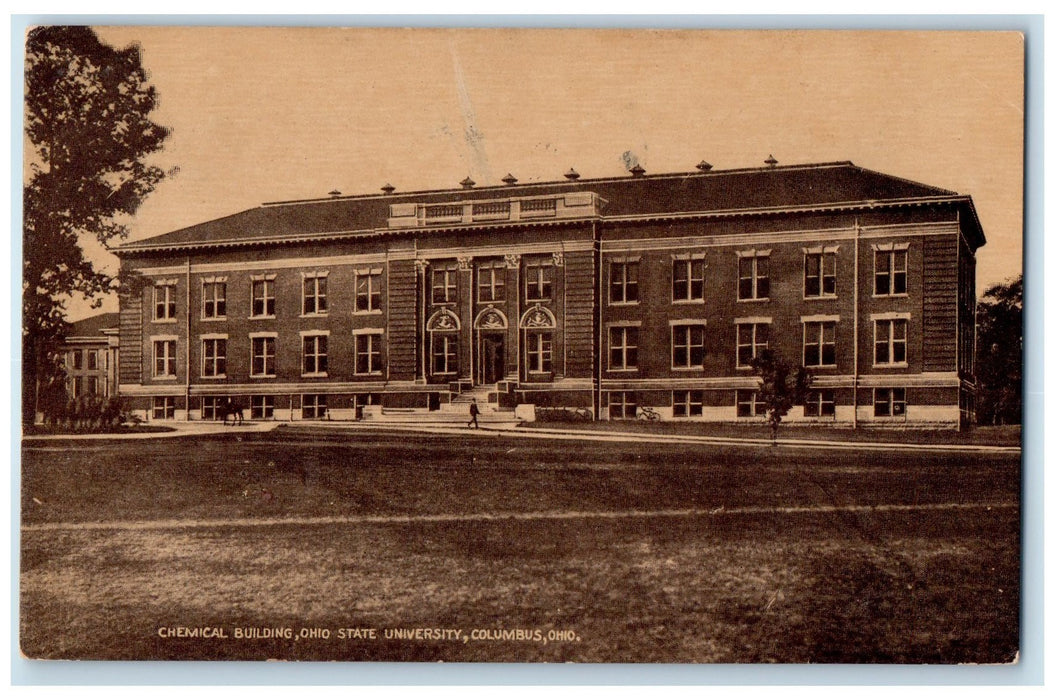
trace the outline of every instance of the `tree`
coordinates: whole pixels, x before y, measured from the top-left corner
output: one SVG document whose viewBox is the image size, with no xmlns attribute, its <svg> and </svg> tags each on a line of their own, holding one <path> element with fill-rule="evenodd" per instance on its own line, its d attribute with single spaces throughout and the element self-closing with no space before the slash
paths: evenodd
<svg viewBox="0 0 1055 700">
<path fill-rule="evenodd" d="M 752 368 L 761 380 L 758 392 L 758 398 L 765 408 L 766 418 L 771 428 L 771 435 L 774 442 L 780 424 L 792 406 L 804 404 L 812 381 L 812 376 L 809 370 L 802 366 L 792 369 L 791 365 L 768 349 L 760 352 L 750 363 Z"/>
<path fill-rule="evenodd" d="M 976 380 L 977 384 L 976 413 L 978 424 L 1021 424 L 1022 408 L 1023 327 L 1023 282 L 1020 274 L 1017 279 L 990 287 L 979 302 L 977 312 Z"/>
<path fill-rule="evenodd" d="M 127 236 L 126 220 L 165 176 L 162 170 L 144 159 L 161 148 L 169 132 L 149 118 L 159 99 L 142 66 L 138 46 L 117 50 L 101 42 L 90 27 L 49 26 L 34 28 L 27 33 L 25 75 L 25 132 L 27 147 L 27 167 L 24 180 L 23 281 L 23 420 L 32 421 L 39 387 L 54 378 L 61 369 L 57 349 L 66 332 L 65 300 L 77 293 L 88 299 L 113 291 L 117 285 L 112 277 L 94 268 L 80 244 L 81 236 L 91 236 L 103 243 Z"/>
</svg>

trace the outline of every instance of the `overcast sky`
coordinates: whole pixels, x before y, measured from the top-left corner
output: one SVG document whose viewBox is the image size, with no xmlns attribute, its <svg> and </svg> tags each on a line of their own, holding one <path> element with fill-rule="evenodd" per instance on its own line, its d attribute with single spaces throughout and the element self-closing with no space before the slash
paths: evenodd
<svg viewBox="0 0 1055 700">
<path fill-rule="evenodd" d="M 554 180 L 572 166 L 585 178 L 624 174 L 627 153 L 651 173 L 688 171 L 703 158 L 719 169 L 761 166 L 771 152 L 782 164 L 851 160 L 860 166 L 973 195 L 989 244 L 978 253 L 979 290 L 1021 272 L 1022 232 L 1023 44 L 1018 34 L 977 32 L 686 32 L 514 30 L 399 30 L 122 27 L 99 29 L 100 37 L 117 46 L 140 42 L 143 61 L 162 98 L 155 120 L 174 129 L 157 163 L 180 170 L 153 193 L 132 222 L 133 239 L 145 238 L 275 200 L 319 197 L 336 188 L 346 194 L 373 193 L 388 181 L 401 190 L 453 187 L 468 174 L 480 184 L 497 184 L 508 171 L 524 181 Z M 71 319 L 97 313 L 73 302 Z M 99 262 L 116 271 L 116 258 L 100 254 Z M 113 298 L 101 310 L 117 310 Z"/>
</svg>

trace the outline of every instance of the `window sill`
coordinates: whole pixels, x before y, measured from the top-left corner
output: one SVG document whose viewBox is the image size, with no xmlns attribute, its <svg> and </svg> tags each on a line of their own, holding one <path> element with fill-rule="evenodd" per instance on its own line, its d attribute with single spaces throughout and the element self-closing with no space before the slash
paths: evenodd
<svg viewBox="0 0 1055 700">
<path fill-rule="evenodd" d="M 200 317 L 200 322 L 225 322 L 228 320 L 226 316 L 216 316 L 212 317 Z"/>
<path fill-rule="evenodd" d="M 252 315 L 248 317 L 247 316 L 248 320 L 275 320 L 277 316 L 273 315 Z"/>
<path fill-rule="evenodd" d="M 904 369 L 908 368 L 908 362 L 901 362 L 902 363 L 873 364 L 873 369 Z"/>
<path fill-rule="evenodd" d="M 610 301 L 609 304 L 610 307 L 621 307 L 638 306 L 640 305 L 640 301 Z"/>
<path fill-rule="evenodd" d="M 357 372 L 353 373 L 353 376 L 358 377 L 378 377 L 383 376 L 383 371 L 374 371 L 370 372 L 363 373 Z"/>
<path fill-rule="evenodd" d="M 201 375 L 198 379 L 207 380 L 227 380 L 227 374 L 218 374 L 216 375 Z"/>
<path fill-rule="evenodd" d="M 836 364 L 829 365 L 803 365 L 804 368 L 811 370 L 832 370 L 837 369 L 838 365 Z"/>
<path fill-rule="evenodd" d="M 352 316 L 361 316 L 382 315 L 382 309 L 372 309 L 370 310 L 357 310 L 353 312 Z"/>
<path fill-rule="evenodd" d="M 152 323 L 163 324 L 175 324 L 178 320 L 175 318 L 167 318 L 161 319 L 156 318 L 152 319 Z"/>
<path fill-rule="evenodd" d="M 249 377 L 251 379 L 273 379 L 277 378 L 277 374 L 250 374 Z"/>
<path fill-rule="evenodd" d="M 829 301 L 838 299 L 838 295 L 816 295 L 810 296 L 804 295 L 803 298 L 804 301 Z"/>
<path fill-rule="evenodd" d="M 300 314 L 300 318 L 323 318 L 328 316 L 328 312 L 316 312 L 314 313 L 304 313 Z"/>
<path fill-rule="evenodd" d="M 875 299 L 886 299 L 888 298 L 905 299 L 909 298 L 910 295 L 906 292 L 907 293 L 901 293 L 883 294 L 873 293 L 872 298 Z"/>
<path fill-rule="evenodd" d="M 547 297 L 545 298 L 525 298 L 525 303 L 547 303 L 552 302 L 552 297 Z"/>
<path fill-rule="evenodd" d="M 671 301 L 672 305 L 680 305 L 701 304 L 705 304 L 705 299 L 675 299 Z"/>
<path fill-rule="evenodd" d="M 768 297 L 764 298 L 750 299 L 736 299 L 740 303 L 764 303 L 772 300 Z"/>
<path fill-rule="evenodd" d="M 175 375 L 164 375 L 162 376 L 153 376 L 152 379 L 156 381 L 175 381 L 179 378 Z"/>
<path fill-rule="evenodd" d="M 669 370 L 679 372 L 703 371 L 705 366 L 701 365 L 699 366 L 672 366 Z"/>
<path fill-rule="evenodd" d="M 638 372 L 640 368 L 634 367 L 630 367 L 626 368 L 608 368 L 606 371 L 610 373 L 627 373 Z"/>
<path fill-rule="evenodd" d="M 302 373 L 301 376 L 303 378 L 324 378 L 328 377 L 328 372 L 313 372 L 311 373 Z"/>
<path fill-rule="evenodd" d="M 506 299 L 496 299 L 492 300 L 478 299 L 477 302 L 479 304 L 504 304 L 506 301 Z"/>
</svg>

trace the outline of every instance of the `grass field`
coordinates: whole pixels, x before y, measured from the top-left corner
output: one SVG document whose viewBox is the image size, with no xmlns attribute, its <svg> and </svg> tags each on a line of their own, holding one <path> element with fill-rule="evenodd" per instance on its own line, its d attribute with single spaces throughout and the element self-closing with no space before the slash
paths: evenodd
<svg viewBox="0 0 1055 700">
<path fill-rule="evenodd" d="M 474 437 L 445 439 L 391 434 L 341 436 L 304 429 L 281 429 L 270 434 L 83 444 L 73 448 L 53 441 L 23 453 L 21 643 L 26 655 L 45 658 L 270 658 L 396 660 L 799 662 L 1007 662 L 1018 648 L 1018 510 L 1018 468 L 1018 459 L 1006 456 L 809 453 L 799 450 L 552 442 Z M 235 629 L 326 629 L 331 638 L 234 639 Z M 458 640 L 385 639 L 387 629 L 460 629 Z M 221 628 L 228 639 L 162 638 L 158 628 Z M 480 637 L 525 629 L 526 641 L 470 639 L 475 629 Z M 373 628 L 378 639 L 338 639 L 338 630 Z M 565 640 L 534 641 L 534 632 L 570 631 Z M 87 522 L 114 522 L 108 530 L 55 526 Z M 880 504 L 924 507 L 897 510 L 840 508 Z M 951 503 L 991 504 L 967 509 L 926 507 Z M 483 517 L 494 513 L 551 517 Z"/>
</svg>

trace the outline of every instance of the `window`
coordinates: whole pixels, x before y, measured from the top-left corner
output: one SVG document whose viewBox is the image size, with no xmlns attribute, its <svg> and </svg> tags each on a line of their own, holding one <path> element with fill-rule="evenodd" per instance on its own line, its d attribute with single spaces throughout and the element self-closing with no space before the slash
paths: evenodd
<svg viewBox="0 0 1055 700">
<path fill-rule="evenodd" d="M 609 296 L 611 304 L 634 303 L 638 302 L 638 273 L 639 263 L 635 261 L 612 261 L 609 268 Z"/>
<path fill-rule="evenodd" d="M 226 283 L 222 281 L 204 281 L 203 286 L 203 318 L 208 319 L 216 319 L 226 317 Z"/>
<path fill-rule="evenodd" d="M 202 398 L 201 413 L 202 420 L 219 420 L 224 418 L 223 411 L 223 406 L 226 399 L 223 397 L 209 396 Z"/>
<path fill-rule="evenodd" d="M 251 419 L 273 419 L 275 405 L 273 396 L 252 396 L 250 399 L 250 415 Z"/>
<path fill-rule="evenodd" d="M 672 297 L 674 301 L 700 301 L 704 299 L 704 259 L 675 259 L 673 263 L 672 286 Z"/>
<path fill-rule="evenodd" d="M 302 373 L 308 375 L 325 375 L 328 370 L 327 351 L 328 339 L 327 335 L 305 335 L 302 339 Z"/>
<path fill-rule="evenodd" d="M 769 296 L 769 254 L 753 253 L 751 254 L 743 254 L 739 259 L 739 277 L 738 300 L 766 300 Z"/>
<path fill-rule="evenodd" d="M 747 322 L 737 324 L 737 369 L 750 368 L 750 363 L 761 351 L 768 349 L 769 335 L 769 323 L 761 322 Z"/>
<path fill-rule="evenodd" d="M 458 356 L 457 352 L 458 338 L 456 334 L 449 334 L 433 333 L 431 338 L 432 348 L 431 354 L 432 358 L 432 374 L 456 374 L 458 370 Z"/>
<path fill-rule="evenodd" d="M 152 404 L 152 418 L 157 420 L 174 419 L 175 405 L 175 397 L 153 397 Z"/>
<path fill-rule="evenodd" d="M 479 266 L 477 271 L 478 277 L 478 298 L 480 302 L 496 302 L 505 300 L 505 266 L 501 263 L 494 262 L 492 263 L 484 263 Z"/>
<path fill-rule="evenodd" d="M 836 362 L 835 351 L 835 331 L 836 323 L 832 321 L 817 321 L 815 322 L 804 322 L 803 327 L 804 336 L 803 365 L 809 367 L 822 367 L 835 366 Z"/>
<path fill-rule="evenodd" d="M 322 419 L 327 417 L 327 396 L 324 394 L 311 394 L 302 396 L 302 417 L 305 419 Z"/>
<path fill-rule="evenodd" d="M 835 417 L 835 402 L 833 389 L 808 392 L 804 406 L 804 415 L 807 417 Z"/>
<path fill-rule="evenodd" d="M 680 417 L 702 416 L 703 402 L 703 390 L 683 390 L 683 391 L 673 391 L 673 417 Z"/>
<path fill-rule="evenodd" d="M 527 350 L 526 356 L 527 360 L 527 371 L 535 373 L 547 373 L 552 371 L 552 331 L 528 330 L 526 334 Z"/>
<path fill-rule="evenodd" d="M 74 370 L 81 370 L 83 367 L 83 354 L 81 350 L 72 350 L 71 353 L 72 362 L 72 366 Z"/>
<path fill-rule="evenodd" d="M 755 417 L 763 415 L 765 411 L 764 407 L 758 399 L 758 392 L 753 390 L 736 390 L 736 401 L 737 417 Z"/>
<path fill-rule="evenodd" d="M 704 334 L 705 326 L 701 324 L 679 324 L 672 326 L 672 367 L 682 369 L 699 369 L 703 367 L 704 359 Z"/>
<path fill-rule="evenodd" d="M 225 376 L 226 357 L 226 345 L 227 341 L 225 337 L 223 338 L 204 338 L 202 342 L 203 344 L 201 377 L 221 377 Z"/>
<path fill-rule="evenodd" d="M 355 374 L 378 374 L 382 371 L 381 348 L 381 333 L 364 333 L 355 336 Z"/>
<path fill-rule="evenodd" d="M 253 279 L 251 289 L 251 316 L 256 318 L 263 317 L 273 317 L 275 314 L 275 283 L 273 278 L 266 278 L 262 279 Z"/>
<path fill-rule="evenodd" d="M 356 312 L 371 312 L 381 310 L 381 275 L 379 271 L 372 271 L 368 272 L 356 272 Z"/>
<path fill-rule="evenodd" d="M 834 297 L 836 293 L 836 258 L 834 252 L 807 252 L 804 258 L 804 296 L 808 298 L 825 297 Z"/>
<path fill-rule="evenodd" d="M 457 302 L 457 268 L 456 264 L 449 264 L 439 264 L 432 269 L 432 304 Z"/>
<path fill-rule="evenodd" d="M 276 372 L 275 360 L 276 356 L 276 337 L 251 337 L 251 376 L 266 377 L 275 376 Z"/>
<path fill-rule="evenodd" d="M 636 398 L 633 392 L 609 392 L 609 418 L 613 420 L 622 419 L 631 419 L 636 418 L 637 410 Z"/>
<path fill-rule="evenodd" d="M 87 393 L 90 395 L 99 395 L 98 384 L 98 376 L 86 376 Z"/>
<path fill-rule="evenodd" d="M 174 378 L 176 374 L 176 340 L 164 339 L 166 340 L 154 340 L 153 345 L 154 369 L 154 378 Z"/>
<path fill-rule="evenodd" d="M 875 296 L 903 295 L 907 294 L 907 250 L 902 248 L 894 250 L 875 250 Z"/>
<path fill-rule="evenodd" d="M 552 265 L 542 260 L 534 260 L 526 262 L 525 269 L 525 300 L 530 301 L 539 301 L 551 298 L 552 292 Z"/>
<path fill-rule="evenodd" d="M 874 391 L 874 417 L 893 417 L 904 416 L 906 411 L 906 390 L 903 388 L 876 388 Z"/>
<path fill-rule="evenodd" d="M 87 358 L 87 370 L 98 370 L 98 351 L 94 350 L 87 350 L 85 351 Z"/>
<path fill-rule="evenodd" d="M 874 321 L 875 333 L 875 348 L 874 365 L 904 365 L 907 361 L 907 319 L 885 319 Z"/>
<path fill-rule="evenodd" d="M 175 283 L 157 283 L 154 288 L 154 320 L 173 320 L 176 316 Z"/>
<path fill-rule="evenodd" d="M 303 281 L 303 314 L 325 314 L 327 311 L 327 276 L 317 272 L 316 274 L 306 275 Z"/>
<path fill-rule="evenodd" d="M 620 326 L 622 327 L 611 327 L 609 334 L 609 370 L 632 370 L 637 368 L 638 327 Z"/>
<path fill-rule="evenodd" d="M 76 398 L 84 394 L 84 390 L 83 383 L 84 377 L 80 376 L 77 376 L 72 378 L 72 398 Z"/>
</svg>

